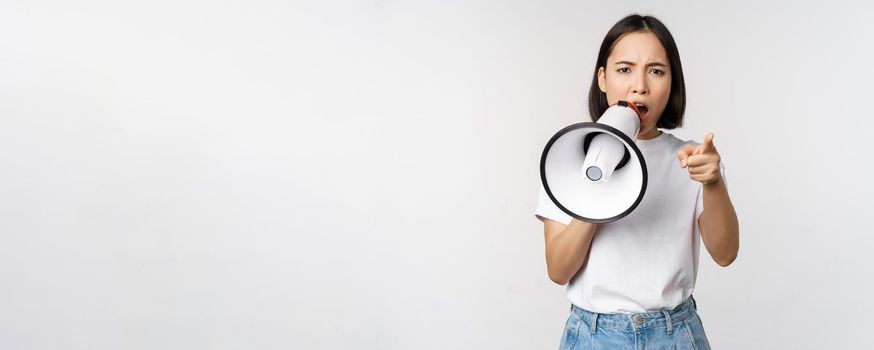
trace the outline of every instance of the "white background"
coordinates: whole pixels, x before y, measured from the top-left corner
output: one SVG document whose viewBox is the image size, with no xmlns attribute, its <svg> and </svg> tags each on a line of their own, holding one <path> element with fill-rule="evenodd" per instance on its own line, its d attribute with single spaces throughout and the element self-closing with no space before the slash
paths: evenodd
<svg viewBox="0 0 874 350">
<path fill-rule="evenodd" d="M 540 152 L 550 136 L 564 126 L 587 119 L 585 100 L 601 39 L 615 22 L 629 13 L 654 14 L 670 28 L 680 48 L 688 91 L 687 127 L 673 132 L 680 138 L 700 140 L 710 130 L 726 165 L 730 191 L 741 222 L 741 251 L 735 264 L 721 269 L 703 253 L 695 297 L 712 345 L 718 349 L 770 349 L 871 348 L 872 299 L 872 170 L 870 141 L 874 77 L 870 2 L 819 4 L 665 2 L 660 4 L 565 1 L 365 1 L 353 2 L 151 1 L 4 1 L 0 6 L 0 349 L 556 349 L 569 307 L 563 288 L 547 280 L 541 223 L 535 219 Z"/>
</svg>

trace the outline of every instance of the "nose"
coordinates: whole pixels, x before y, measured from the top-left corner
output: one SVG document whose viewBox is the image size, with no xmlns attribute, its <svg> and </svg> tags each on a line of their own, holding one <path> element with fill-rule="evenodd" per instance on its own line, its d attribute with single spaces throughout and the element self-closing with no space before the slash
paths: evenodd
<svg viewBox="0 0 874 350">
<path fill-rule="evenodd" d="M 634 80 L 632 83 L 632 92 L 634 93 L 643 95 L 648 93 L 648 85 L 647 87 L 646 77 L 641 75 L 638 75 Z"/>
</svg>

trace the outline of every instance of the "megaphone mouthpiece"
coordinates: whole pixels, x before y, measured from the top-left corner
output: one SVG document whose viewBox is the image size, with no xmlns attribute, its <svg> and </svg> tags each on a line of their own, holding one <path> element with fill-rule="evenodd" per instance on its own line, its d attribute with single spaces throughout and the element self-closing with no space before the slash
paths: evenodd
<svg viewBox="0 0 874 350">
<path fill-rule="evenodd" d="M 632 109 L 637 115 L 639 119 L 640 124 L 643 124 L 645 121 L 648 109 L 646 106 L 638 106 L 632 103 L 624 101 L 618 101 L 616 105 L 622 107 L 626 107 Z"/>
</svg>

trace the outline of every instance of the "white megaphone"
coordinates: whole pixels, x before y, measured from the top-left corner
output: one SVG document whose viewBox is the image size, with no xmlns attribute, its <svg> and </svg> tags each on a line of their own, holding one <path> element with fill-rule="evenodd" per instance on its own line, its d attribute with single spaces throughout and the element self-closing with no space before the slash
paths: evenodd
<svg viewBox="0 0 874 350">
<path fill-rule="evenodd" d="M 550 139 L 543 152 L 540 165 L 541 180 L 548 196 L 563 211 L 574 218 L 593 223 L 605 223 L 615 221 L 631 213 L 643 198 L 647 184 L 647 172 L 644 158 L 635 143 L 641 124 L 642 115 L 637 107 L 624 101 L 620 101 L 615 105 L 611 106 L 602 114 L 597 123 L 585 122 L 571 125 L 561 130 Z"/>
</svg>

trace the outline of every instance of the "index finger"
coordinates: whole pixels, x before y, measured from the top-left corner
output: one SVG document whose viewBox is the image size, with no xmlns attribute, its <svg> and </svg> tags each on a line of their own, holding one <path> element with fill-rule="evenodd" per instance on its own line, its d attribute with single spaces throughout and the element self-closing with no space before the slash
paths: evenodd
<svg viewBox="0 0 874 350">
<path fill-rule="evenodd" d="M 700 147 L 700 153 L 710 152 L 714 151 L 713 140 L 715 135 L 711 132 L 706 135 Z"/>
</svg>

